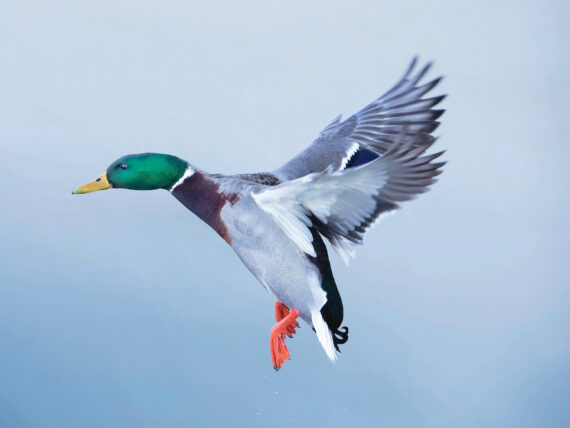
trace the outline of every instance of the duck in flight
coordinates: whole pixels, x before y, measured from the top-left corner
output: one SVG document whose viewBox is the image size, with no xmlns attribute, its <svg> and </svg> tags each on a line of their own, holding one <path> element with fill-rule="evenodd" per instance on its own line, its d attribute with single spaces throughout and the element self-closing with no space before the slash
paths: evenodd
<svg viewBox="0 0 570 428">
<path fill-rule="evenodd" d="M 274 368 L 278 371 L 290 356 L 284 339 L 295 334 L 299 317 L 311 326 L 330 360 L 335 362 L 340 345 L 348 340 L 348 327 L 341 327 L 343 319 L 343 305 L 332 272 L 324 239 L 328 241 L 347 264 L 369 228 L 384 214 L 398 209 L 401 203 L 409 200 L 426 191 L 435 181 L 445 163 L 437 160 L 443 152 L 425 154 L 435 140 L 432 135 L 444 110 L 434 108 L 445 96 L 426 96 L 442 78 L 420 83 L 432 64 L 426 65 L 417 71 L 415 57 L 403 77 L 387 92 L 344 121 L 340 116 L 333 120 L 306 149 L 275 171 L 249 174 L 225 175 L 208 173 L 180 158 L 168 154 L 148 153 L 128 155 L 114 161 L 98 179 L 74 189 L 74 195 L 112 188 L 139 190 L 166 189 L 187 208 L 210 226 L 231 246 L 249 270 L 275 299 L 275 324 L 270 331 L 270 353 Z"/>
</svg>

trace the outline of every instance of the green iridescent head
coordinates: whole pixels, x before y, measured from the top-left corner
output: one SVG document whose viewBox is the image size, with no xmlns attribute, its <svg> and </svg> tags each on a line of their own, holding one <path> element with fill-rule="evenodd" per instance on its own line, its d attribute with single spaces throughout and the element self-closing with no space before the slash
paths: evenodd
<svg viewBox="0 0 570 428">
<path fill-rule="evenodd" d="M 95 180 L 79 187 L 72 192 L 75 194 L 90 193 L 90 192 L 112 188 L 122 188 L 136 190 L 170 189 L 183 175 L 189 165 L 187 162 L 175 156 L 166 154 L 150 153 L 145 153 L 125 156 L 118 159 L 110 165 L 105 173 Z"/>
</svg>

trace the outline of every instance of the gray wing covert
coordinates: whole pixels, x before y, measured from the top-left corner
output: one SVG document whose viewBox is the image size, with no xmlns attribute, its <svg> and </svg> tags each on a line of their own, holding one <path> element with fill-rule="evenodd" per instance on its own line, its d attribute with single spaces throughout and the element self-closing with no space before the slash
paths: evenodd
<svg viewBox="0 0 570 428">
<path fill-rule="evenodd" d="M 303 251 L 312 256 L 316 256 L 313 244 L 313 227 L 330 242 L 346 262 L 354 256 L 355 246 L 362 243 L 365 233 L 381 214 L 399 208 L 400 203 L 410 200 L 427 191 L 441 172 L 445 162 L 435 162 L 443 153 L 425 154 L 433 142 L 421 144 L 414 140 L 404 141 L 400 138 L 381 156 L 363 165 L 336 171 L 329 168 L 319 173 L 314 173 L 270 187 L 265 187 L 253 192 L 252 196 L 258 206 L 271 215 L 287 234 Z"/>
<path fill-rule="evenodd" d="M 431 66 L 428 62 L 419 72 L 414 73 L 418 58 L 414 58 L 403 77 L 388 91 L 377 99 L 344 121 L 338 116 L 326 127 L 321 132 L 311 145 L 273 173 L 281 182 L 301 177 L 311 173 L 323 171 L 330 166 L 334 170 L 343 170 L 347 164 L 360 151 L 368 151 L 372 156 L 383 155 L 396 141 L 401 141 L 403 134 L 415 147 L 433 142 L 434 137 L 430 134 L 439 126 L 438 118 L 443 114 L 444 110 L 433 108 L 444 99 L 444 95 L 428 98 L 422 98 L 440 82 L 441 76 L 425 84 L 419 84 Z"/>
</svg>

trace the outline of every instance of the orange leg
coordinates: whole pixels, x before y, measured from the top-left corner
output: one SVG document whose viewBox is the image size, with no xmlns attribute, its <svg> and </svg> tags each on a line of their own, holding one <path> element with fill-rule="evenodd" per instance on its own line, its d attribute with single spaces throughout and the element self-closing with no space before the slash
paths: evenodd
<svg viewBox="0 0 570 428">
<path fill-rule="evenodd" d="M 300 314 L 300 312 L 291 307 L 290 313 L 288 308 L 280 302 L 276 302 L 276 318 L 280 321 L 272 327 L 270 337 L 270 351 L 273 365 L 275 370 L 279 370 L 287 359 L 289 359 L 290 355 L 285 344 L 285 337 L 286 335 L 290 337 L 296 332 L 296 329 L 299 325 L 296 319 Z M 285 312 L 287 314 L 279 320 L 279 319 Z"/>
<path fill-rule="evenodd" d="M 275 317 L 277 322 L 279 322 L 289 314 L 289 308 L 284 304 L 276 300 L 275 305 Z"/>
</svg>

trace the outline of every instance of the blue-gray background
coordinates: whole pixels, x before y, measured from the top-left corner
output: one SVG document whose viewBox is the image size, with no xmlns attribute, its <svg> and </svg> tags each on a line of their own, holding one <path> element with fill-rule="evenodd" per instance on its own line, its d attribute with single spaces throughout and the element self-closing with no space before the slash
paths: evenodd
<svg viewBox="0 0 570 428">
<path fill-rule="evenodd" d="M 568 166 L 569 146 L 568 33 L 570 10 L 564 2 L 406 2 L 192 2 L 182 1 L 0 2 L 0 154 L 1 158 L 0 261 L 0 427 L 356 426 L 419 427 L 570 427 L 569 216 Z M 69 194 L 72 188 L 96 177 L 118 156 L 147 150 L 176 154 L 207 170 L 227 173 L 273 169 L 303 148 L 338 113 L 350 114 L 395 83 L 415 53 L 437 61 L 431 76 L 447 75 L 438 90 L 449 94 L 437 148 L 448 149 L 446 170 L 433 190 L 375 228 L 348 269 L 333 255 L 333 263 L 346 308 L 345 321 L 352 331 L 338 364 L 331 365 L 307 326 L 288 344 L 293 357 L 278 374 L 272 370 L 267 340 L 273 320 L 273 301 L 222 240 L 165 192 L 108 191 L 80 197 Z"/>
</svg>

